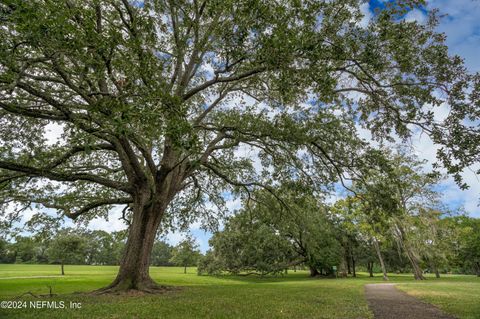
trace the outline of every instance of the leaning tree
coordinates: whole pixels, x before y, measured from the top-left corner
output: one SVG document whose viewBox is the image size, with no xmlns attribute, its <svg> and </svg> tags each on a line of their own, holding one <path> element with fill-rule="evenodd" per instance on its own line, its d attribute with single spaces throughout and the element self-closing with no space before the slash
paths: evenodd
<svg viewBox="0 0 480 319">
<path fill-rule="evenodd" d="M 100 216 L 107 217 L 113 205 L 125 205 L 123 217 L 129 225 L 128 240 L 117 278 L 104 292 L 134 289 L 154 292 L 158 287 L 149 276 L 148 266 L 153 243 L 160 225 L 184 225 L 225 201 L 225 191 L 250 193 L 256 188 L 270 189 L 272 180 L 309 177 L 314 187 L 322 187 L 335 180 L 355 177 L 377 157 L 355 134 L 355 125 L 364 125 L 379 139 L 395 133 L 404 138 L 411 134 L 412 124 L 417 124 L 437 142 L 444 144 L 439 157 L 454 173 L 478 158 L 478 131 L 464 121 L 478 119 L 472 99 L 477 99 L 477 79 L 466 72 L 459 57 L 449 57 L 443 35 L 434 32 L 437 18 L 433 11 L 425 24 L 404 21 L 403 15 L 425 2 L 418 0 L 400 0 L 388 3 L 369 22 L 362 13 L 366 3 L 360 0 L 311 1 L 229 0 L 147 0 L 143 1 L 111 0 L 22 1 L 4 0 L 0 4 L 0 197 L 4 221 L 15 219 L 23 208 L 33 205 L 56 210 L 60 215 L 83 221 Z M 442 123 L 436 123 L 432 112 L 445 101 L 453 110 Z M 49 139 L 45 132 L 52 128 L 60 130 L 61 138 Z"/>
</svg>

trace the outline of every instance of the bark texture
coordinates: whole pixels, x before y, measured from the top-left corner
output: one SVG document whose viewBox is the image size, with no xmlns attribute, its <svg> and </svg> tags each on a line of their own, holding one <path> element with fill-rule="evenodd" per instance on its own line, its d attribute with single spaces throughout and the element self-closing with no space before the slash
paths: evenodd
<svg viewBox="0 0 480 319">
<path fill-rule="evenodd" d="M 405 234 L 405 232 L 401 223 L 402 222 L 397 222 L 397 224 L 396 224 L 399 236 L 398 240 L 399 240 L 402 247 L 406 254 L 409 261 L 411 265 L 415 280 L 423 280 L 427 279 L 423 276 L 423 271 L 420 266 L 419 264 L 419 260 L 416 255 Z"/>
<path fill-rule="evenodd" d="M 153 281 L 149 274 L 150 256 L 158 229 L 163 216 L 164 216 L 168 201 L 164 194 L 156 194 L 153 200 L 148 192 L 141 191 L 133 207 L 133 213 L 124 254 L 121 262 L 119 271 L 115 280 L 108 286 L 95 292 L 96 293 L 112 293 L 133 290 L 137 290 L 150 293 L 154 293 L 165 289 Z"/>
<path fill-rule="evenodd" d="M 149 273 L 150 258 L 157 231 L 169 204 L 181 188 L 182 183 L 188 174 L 185 163 L 178 165 L 178 155 L 167 141 L 160 169 L 150 176 L 139 173 L 133 178 L 134 188 L 132 210 L 132 217 L 130 223 L 128 237 L 124 253 L 116 279 L 108 286 L 94 293 L 113 293 L 134 290 L 150 293 L 155 293 L 164 291 L 166 287 L 160 286 L 153 281 Z"/>
<path fill-rule="evenodd" d="M 405 250 L 407 257 L 409 260 L 412 267 L 413 272 L 415 280 L 423 280 L 427 279 L 423 276 L 423 272 L 420 266 L 419 265 L 418 259 L 413 252 L 408 246 L 405 246 Z"/>
<path fill-rule="evenodd" d="M 373 241 L 374 246 L 380 263 L 383 274 L 383 280 L 387 281 L 389 280 L 388 277 L 386 269 L 381 252 L 379 244 L 376 238 L 374 238 Z"/>
</svg>

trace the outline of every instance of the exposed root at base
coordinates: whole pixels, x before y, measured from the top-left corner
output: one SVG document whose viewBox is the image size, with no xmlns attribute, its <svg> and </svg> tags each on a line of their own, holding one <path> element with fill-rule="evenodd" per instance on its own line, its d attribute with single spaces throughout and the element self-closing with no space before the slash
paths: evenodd
<svg viewBox="0 0 480 319">
<path fill-rule="evenodd" d="M 155 284 L 149 284 L 144 286 L 135 288 L 126 288 L 120 285 L 110 286 L 93 291 L 88 294 L 93 295 L 115 295 L 134 296 L 138 296 L 150 294 L 161 294 L 173 291 L 177 291 L 181 289 L 180 287 L 166 286 L 159 285 Z"/>
</svg>

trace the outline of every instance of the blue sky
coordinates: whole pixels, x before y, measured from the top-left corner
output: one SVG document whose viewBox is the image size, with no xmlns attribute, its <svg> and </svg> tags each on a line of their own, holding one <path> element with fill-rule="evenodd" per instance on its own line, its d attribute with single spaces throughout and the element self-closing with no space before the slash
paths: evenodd
<svg viewBox="0 0 480 319">
<path fill-rule="evenodd" d="M 472 72 L 480 72 L 480 1 L 476 0 L 433 0 L 427 3 L 427 11 L 437 7 L 441 13 L 446 15 L 440 21 L 438 31 L 443 32 L 447 35 L 447 44 L 452 54 L 456 54 L 464 58 L 467 68 Z M 451 178 L 447 179 L 440 187 L 444 196 L 443 200 L 445 204 L 453 208 L 463 205 L 468 213 L 472 216 L 480 218 L 480 210 L 478 206 L 480 195 L 480 182 L 479 177 L 472 172 L 479 169 L 478 165 L 470 170 L 466 170 L 463 175 L 470 187 L 467 191 L 460 191 Z M 426 136 L 416 136 L 413 142 L 418 155 L 426 159 L 431 163 L 435 160 L 435 154 L 436 148 Z M 421 21 L 425 18 L 425 12 L 417 10 L 414 12 L 410 13 L 410 18 L 415 18 Z"/>
</svg>

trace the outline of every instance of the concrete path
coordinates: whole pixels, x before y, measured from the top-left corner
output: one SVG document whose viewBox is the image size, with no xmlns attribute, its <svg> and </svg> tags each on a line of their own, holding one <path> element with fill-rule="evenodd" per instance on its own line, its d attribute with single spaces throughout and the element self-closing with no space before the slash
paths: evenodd
<svg viewBox="0 0 480 319">
<path fill-rule="evenodd" d="M 373 311 L 375 319 L 454 319 L 456 318 L 445 313 L 438 308 L 430 304 L 425 303 L 399 290 L 392 284 L 367 284 L 365 287 L 366 298 L 370 308 Z"/>
</svg>

